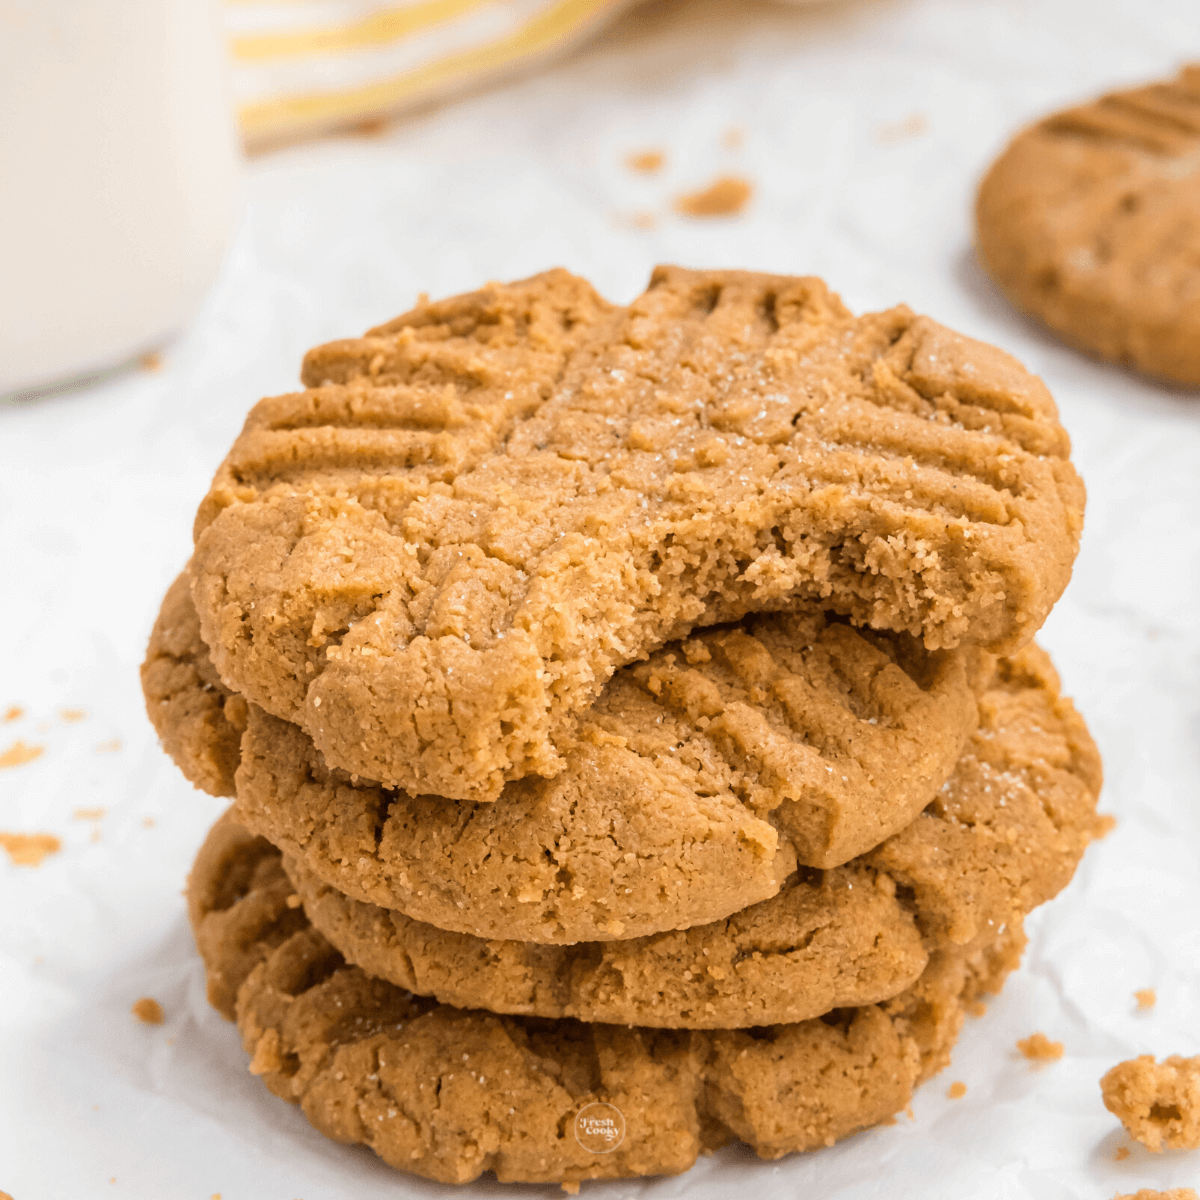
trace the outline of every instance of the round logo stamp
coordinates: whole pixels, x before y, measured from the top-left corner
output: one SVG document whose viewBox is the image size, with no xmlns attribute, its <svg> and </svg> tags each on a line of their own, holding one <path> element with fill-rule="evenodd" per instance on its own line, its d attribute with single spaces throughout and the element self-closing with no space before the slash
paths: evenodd
<svg viewBox="0 0 1200 1200">
<path fill-rule="evenodd" d="M 577 1114 L 574 1122 L 575 1136 L 580 1146 L 591 1153 L 600 1154 L 612 1152 L 622 1144 L 626 1129 L 624 1116 L 616 1106 L 603 1102 L 594 1102 L 584 1106 Z"/>
</svg>

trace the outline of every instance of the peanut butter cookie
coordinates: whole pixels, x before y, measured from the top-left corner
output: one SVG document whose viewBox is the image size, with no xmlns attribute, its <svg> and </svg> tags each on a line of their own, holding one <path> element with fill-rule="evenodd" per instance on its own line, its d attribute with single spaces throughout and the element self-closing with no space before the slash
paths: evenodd
<svg viewBox="0 0 1200 1200">
<path fill-rule="evenodd" d="M 812 602 L 874 629 L 908 632 L 933 649 L 968 642 L 1007 652 L 1029 641 L 1067 582 L 1079 542 L 1084 497 L 1050 393 L 1011 357 L 901 308 L 857 318 L 817 279 L 660 268 L 634 304 L 615 310 L 564 271 L 418 308 L 358 340 L 317 348 L 304 360 L 305 393 L 261 401 L 223 465 L 197 518 L 192 588 L 204 636 L 224 683 L 271 714 L 302 726 L 331 767 L 420 794 L 492 801 L 512 779 L 563 772 L 578 715 L 591 705 L 615 669 L 698 627 Z"/>
<path fill-rule="evenodd" d="M 568 769 L 551 781 L 536 777 L 508 784 L 500 800 L 488 805 L 411 796 L 330 770 L 302 730 L 250 705 L 237 788 L 243 821 L 275 839 L 345 892 L 464 932 L 524 940 L 573 941 L 626 937 L 713 920 L 775 893 L 796 864 L 835 867 L 907 825 L 944 783 L 977 723 L 975 696 L 994 660 L 970 649 L 930 652 L 908 636 L 860 632 L 813 611 L 745 619 L 738 627 L 707 629 L 617 673 L 591 710 L 579 717 Z M 189 654 L 205 660 L 198 632 Z M 195 748 L 178 737 L 170 744 L 183 753 Z"/>
<path fill-rule="evenodd" d="M 300 1105 L 314 1127 L 338 1142 L 366 1144 L 393 1167 L 440 1181 L 464 1183 L 491 1169 L 500 1181 L 557 1182 L 683 1172 L 699 1154 L 740 1138 L 765 1159 L 828 1145 L 905 1107 L 915 1085 L 946 1065 L 966 1007 L 983 991 L 995 991 L 1018 962 L 1024 935 L 1011 927 L 985 948 L 938 952 L 914 986 L 884 1004 L 839 1010 L 819 1019 L 749 1031 L 678 1031 L 506 1016 L 449 1007 L 373 978 L 346 963 L 288 900 L 291 888 L 273 847 L 251 838 L 240 853 L 200 853 L 188 892 L 192 923 L 209 972 L 211 1001 L 238 1026 L 254 1072 L 274 1094 Z"/>
<path fill-rule="evenodd" d="M 1200 385 L 1200 115 L 1200 66 L 1189 66 L 1172 81 L 1107 94 L 1092 102 L 1049 116 L 1017 135 L 983 180 L 977 203 L 977 235 L 981 261 L 1009 300 L 1081 350 L 1161 378 L 1193 386 Z"/>
<path fill-rule="evenodd" d="M 493 1011 L 665 1027 L 718 1028 L 791 1022 L 888 998 L 914 982 L 929 954 L 950 945 L 978 946 L 1053 896 L 1067 883 L 1098 824 L 1095 811 L 1100 779 L 1095 747 L 1075 712 L 1045 677 L 1047 661 L 1031 648 L 1016 662 L 1003 659 L 999 677 L 983 699 L 984 718 L 952 777 L 925 814 L 863 858 L 828 872 L 801 871 L 775 896 L 715 923 L 628 940 L 563 947 L 445 932 L 401 913 L 349 899 L 294 860 L 283 861 L 313 924 L 350 962 L 401 986 L 460 1007 L 485 1006 Z"/>
</svg>

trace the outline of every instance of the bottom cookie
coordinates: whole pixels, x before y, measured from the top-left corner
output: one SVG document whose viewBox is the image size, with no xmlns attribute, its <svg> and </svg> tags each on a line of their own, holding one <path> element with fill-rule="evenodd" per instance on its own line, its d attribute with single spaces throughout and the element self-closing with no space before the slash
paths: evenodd
<svg viewBox="0 0 1200 1200">
<path fill-rule="evenodd" d="M 966 1008 L 981 992 L 996 991 L 1018 962 L 1025 938 L 1012 926 L 983 950 L 941 949 L 914 985 L 885 1003 L 838 1010 L 808 1021 L 746 1030 L 687 1031 L 508 1016 L 455 1008 L 409 993 L 349 965 L 307 921 L 274 847 L 259 837 L 239 843 L 211 837 L 196 860 L 188 887 L 190 917 L 208 972 L 209 999 L 225 1016 L 236 1021 L 255 1072 L 274 1094 L 300 1105 L 314 1127 L 338 1142 L 366 1144 L 393 1167 L 443 1182 L 467 1183 L 490 1169 L 501 1182 L 562 1182 L 683 1172 L 703 1153 L 740 1139 L 765 1159 L 822 1146 L 886 1119 L 907 1105 L 914 1086 L 946 1065 Z"/>
</svg>

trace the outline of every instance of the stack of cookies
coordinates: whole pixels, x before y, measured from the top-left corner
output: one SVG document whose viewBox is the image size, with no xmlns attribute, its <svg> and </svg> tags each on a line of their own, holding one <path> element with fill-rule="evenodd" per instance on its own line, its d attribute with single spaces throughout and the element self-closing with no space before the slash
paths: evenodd
<svg viewBox="0 0 1200 1200">
<path fill-rule="evenodd" d="M 165 599 L 142 674 L 149 710 L 165 747 L 193 784 L 236 801 L 210 833 L 191 874 L 188 903 L 214 1006 L 238 1025 L 255 1074 L 332 1139 L 367 1144 L 392 1166 L 438 1180 L 559 1181 L 683 1172 L 703 1153 L 738 1138 L 767 1158 L 825 1145 L 903 1110 L 917 1084 L 944 1066 L 964 1015 L 1019 962 L 1023 917 L 1065 886 L 1096 827 L 1099 756 L 1033 636 L 1068 580 L 1081 533 L 1083 494 L 1051 396 L 1014 359 L 901 308 L 856 318 L 818 280 L 667 268 L 630 307 L 615 308 L 564 271 L 419 307 L 361 339 L 321 346 L 305 358 L 303 391 L 257 404 L 198 512 L 194 557 Z"/>
</svg>

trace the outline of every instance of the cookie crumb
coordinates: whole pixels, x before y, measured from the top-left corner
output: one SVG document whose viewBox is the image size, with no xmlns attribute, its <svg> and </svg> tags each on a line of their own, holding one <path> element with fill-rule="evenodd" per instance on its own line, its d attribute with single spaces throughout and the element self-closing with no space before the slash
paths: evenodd
<svg viewBox="0 0 1200 1200">
<path fill-rule="evenodd" d="M 96 746 L 96 751 L 102 753 L 119 751 L 122 746 L 121 740 L 117 737 L 108 741 L 100 743 Z"/>
<path fill-rule="evenodd" d="M 102 818 L 106 815 L 106 808 L 102 807 L 95 807 L 91 808 L 75 808 L 73 815 L 74 819 L 81 820 L 98 820 Z"/>
<path fill-rule="evenodd" d="M 148 829 L 155 827 L 155 818 L 148 816 L 143 818 L 142 823 L 143 827 Z"/>
<path fill-rule="evenodd" d="M 138 361 L 141 368 L 146 371 L 153 372 L 161 371 L 163 364 L 163 356 L 158 352 L 152 351 L 142 355 Z"/>
<path fill-rule="evenodd" d="M 131 1009 L 132 1014 L 142 1023 L 150 1025 L 162 1025 L 165 1019 L 164 1012 L 159 1002 L 149 997 L 142 997 L 134 1003 Z"/>
<path fill-rule="evenodd" d="M 1100 1081 L 1103 1101 L 1107 1109 L 1118 1117 L 1130 1136 L 1155 1153 L 1165 1148 L 1177 1149 L 1200 1149 L 1200 1055 L 1189 1058 L 1177 1055 L 1166 1058 L 1159 1064 L 1150 1054 L 1116 1064 Z"/>
<path fill-rule="evenodd" d="M 291 893 L 286 899 L 286 904 L 289 909 L 295 909 L 300 907 L 302 902 L 300 896 L 296 893 Z"/>
<path fill-rule="evenodd" d="M 954 1100 L 962 1098 L 967 1093 L 967 1085 L 960 1081 L 953 1082 L 947 1092 L 947 1097 Z"/>
<path fill-rule="evenodd" d="M 221 1193 L 213 1193 L 211 1199 L 212 1200 L 222 1200 Z"/>
<path fill-rule="evenodd" d="M 10 748 L 0 754 L 0 769 L 23 765 L 36 759 L 42 755 L 44 748 L 40 746 L 30 745 L 18 738 Z"/>
<path fill-rule="evenodd" d="M 722 146 L 727 150 L 735 150 L 740 148 L 744 141 L 744 131 L 740 126 L 734 125 L 727 128 L 722 135 Z"/>
<path fill-rule="evenodd" d="M 280 1050 L 280 1040 L 278 1030 L 270 1027 L 258 1040 L 249 1068 L 250 1074 L 259 1075 L 281 1071 L 283 1065 L 283 1060 Z"/>
<path fill-rule="evenodd" d="M 876 132 L 876 137 L 879 142 L 886 144 L 894 144 L 918 137 L 927 131 L 929 123 L 927 117 L 922 114 L 914 113 L 899 121 L 889 123 L 879 127 Z"/>
<path fill-rule="evenodd" d="M 580 1184 L 576 1181 L 563 1181 L 560 1186 L 562 1191 L 569 1195 L 578 1195 L 580 1190 Z"/>
<path fill-rule="evenodd" d="M 721 175 L 706 188 L 677 196 L 674 201 L 674 209 L 682 215 L 701 218 L 737 215 L 741 213 L 753 195 L 753 186 L 746 179 L 732 175 Z"/>
<path fill-rule="evenodd" d="M 626 156 L 625 163 L 629 169 L 639 173 L 653 173 L 659 171 L 665 163 L 665 154 L 660 150 L 653 149 L 632 153 Z"/>
<path fill-rule="evenodd" d="M 987 1005 L 981 999 L 975 999 L 966 1004 L 966 1010 L 972 1017 L 980 1017 L 986 1014 L 987 1010 Z"/>
<path fill-rule="evenodd" d="M 1047 1038 L 1045 1034 L 1039 1031 L 1027 1038 L 1018 1040 L 1017 1048 L 1023 1056 L 1032 1061 L 1054 1061 L 1063 1058 L 1064 1048 L 1062 1043 L 1053 1041 Z"/>
<path fill-rule="evenodd" d="M 0 833 L 0 847 L 6 851 L 13 865 L 38 867 L 48 855 L 61 851 L 61 840 L 53 835 L 42 833 L 27 834 L 15 833 Z"/>
<path fill-rule="evenodd" d="M 1108 836 L 1117 825 L 1117 820 L 1115 816 L 1111 814 L 1097 814 L 1092 835 L 1093 840 L 1101 840 Z"/>
<path fill-rule="evenodd" d="M 378 136 L 386 132 L 391 123 L 390 118 L 380 115 L 361 119 L 350 127 L 350 132 L 356 135 L 367 137 Z"/>
<path fill-rule="evenodd" d="M 1115 1196 L 1113 1200 L 1199 1200 L 1195 1189 L 1188 1187 L 1174 1188 L 1165 1191 L 1160 1191 L 1152 1189 L 1140 1189 L 1135 1193 L 1119 1194 Z"/>
<path fill-rule="evenodd" d="M 1122 1161 L 1130 1156 L 1131 1152 L 1127 1146 L 1119 1146 L 1115 1152 L 1114 1157 L 1116 1161 Z"/>
<path fill-rule="evenodd" d="M 83 720 L 87 715 L 86 711 L 82 709 L 61 709 L 60 716 L 65 722 L 74 723 Z"/>
<path fill-rule="evenodd" d="M 1153 1009 L 1156 1004 L 1157 1000 L 1156 990 L 1152 988 L 1136 990 L 1132 993 L 1137 1002 L 1138 1011 L 1144 1011 Z"/>
<path fill-rule="evenodd" d="M 16 705 L 12 705 L 4 712 L 3 719 L 4 722 L 11 722 L 21 718 L 24 714 L 24 709 Z"/>
</svg>

